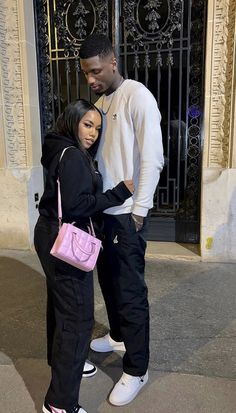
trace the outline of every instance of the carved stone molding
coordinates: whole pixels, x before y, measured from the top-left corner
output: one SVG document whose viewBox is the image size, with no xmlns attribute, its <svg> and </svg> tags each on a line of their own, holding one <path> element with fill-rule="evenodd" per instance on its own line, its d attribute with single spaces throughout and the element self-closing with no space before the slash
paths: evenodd
<svg viewBox="0 0 236 413">
<path fill-rule="evenodd" d="M 23 168 L 27 166 L 27 156 L 25 134 L 25 123 L 23 101 L 23 95 L 22 72 L 20 44 L 18 10 L 18 4 L 17 0 L 1 0 L 0 3 L 0 64 L 1 90 L 1 97 L 5 137 L 6 154 L 7 158 L 6 162 L 9 168 L 19 167 Z"/>
<path fill-rule="evenodd" d="M 224 125 L 225 139 L 223 143 L 223 150 L 224 158 L 226 166 L 231 166 L 231 149 L 233 145 L 233 139 L 235 139 L 234 132 L 232 128 L 233 124 L 234 112 L 235 88 L 236 82 L 235 52 L 236 32 L 236 5 L 235 1 L 231 1 L 229 7 L 228 37 L 227 46 L 227 57 L 226 80 L 225 95 L 226 107 Z"/>
<path fill-rule="evenodd" d="M 216 0 L 215 3 L 213 23 L 212 60 L 211 87 L 210 95 L 211 94 L 210 120 L 209 149 L 208 166 L 224 168 L 229 166 L 229 162 L 230 156 L 229 152 L 230 134 L 230 119 L 232 115 L 231 110 L 233 75 L 233 56 L 235 29 L 235 15 L 236 11 L 235 0 Z"/>
</svg>

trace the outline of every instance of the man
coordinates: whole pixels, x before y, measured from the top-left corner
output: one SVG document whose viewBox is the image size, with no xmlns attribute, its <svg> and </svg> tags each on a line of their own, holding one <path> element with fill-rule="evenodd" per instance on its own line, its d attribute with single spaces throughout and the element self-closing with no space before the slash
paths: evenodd
<svg viewBox="0 0 236 413">
<path fill-rule="evenodd" d="M 108 400 L 114 405 L 120 406 L 131 402 L 146 383 L 148 379 L 149 345 L 149 309 L 147 295 L 147 289 L 144 278 L 147 220 L 148 211 L 153 205 L 153 197 L 163 165 L 163 153 L 160 123 L 161 118 L 155 99 L 148 89 L 140 83 L 129 79 L 124 80 L 119 72 L 116 59 L 109 39 L 101 34 L 91 34 L 83 43 L 80 50 L 80 58 L 81 68 L 87 79 L 88 84 L 95 93 L 101 95 L 96 104 L 103 114 L 103 134 L 97 155 L 98 167 L 103 177 L 104 191 L 112 187 L 119 181 L 132 176 L 134 181 L 135 189 L 134 195 L 121 206 L 107 209 L 104 213 L 104 249 L 100 256 L 98 263 L 98 278 L 105 301 L 111 332 L 104 337 L 96 339 L 91 342 L 91 348 L 96 351 L 103 352 L 118 350 L 126 351 L 123 358 L 123 375 L 113 389 Z"/>
</svg>

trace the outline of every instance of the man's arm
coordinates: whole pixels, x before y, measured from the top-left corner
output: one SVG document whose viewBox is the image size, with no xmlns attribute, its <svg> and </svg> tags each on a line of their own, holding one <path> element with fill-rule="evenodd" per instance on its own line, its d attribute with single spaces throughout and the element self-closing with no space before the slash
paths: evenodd
<svg viewBox="0 0 236 413">
<path fill-rule="evenodd" d="M 130 110 L 131 108 L 134 129 L 140 156 L 140 165 L 139 184 L 135 192 L 135 197 L 132 214 L 137 230 L 141 229 L 143 222 L 143 218 L 147 215 L 148 211 L 153 205 L 153 198 L 156 187 L 159 181 L 160 173 L 164 164 L 162 138 L 161 128 L 160 126 L 161 116 L 155 99 L 146 87 L 139 87 L 132 96 Z"/>
</svg>

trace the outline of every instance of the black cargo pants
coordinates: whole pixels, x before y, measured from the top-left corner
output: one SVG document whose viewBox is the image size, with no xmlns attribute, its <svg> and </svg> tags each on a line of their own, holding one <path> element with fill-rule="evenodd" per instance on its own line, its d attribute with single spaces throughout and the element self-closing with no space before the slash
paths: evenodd
<svg viewBox="0 0 236 413">
<path fill-rule="evenodd" d="M 99 257 L 97 266 L 99 281 L 105 302 L 110 326 L 110 334 L 113 339 L 117 341 L 124 341 L 126 352 L 123 359 L 123 370 L 128 374 L 135 376 L 141 376 L 145 374 L 148 368 L 149 356 L 149 309 L 147 293 L 147 287 L 144 278 L 145 262 L 144 258 L 146 247 L 147 218 L 144 219 L 144 225 L 141 231 L 136 232 L 135 224 L 130 214 L 114 215 L 103 214 L 104 220 L 104 239 L 103 244 L 104 248 Z"/>
<path fill-rule="evenodd" d="M 50 251 L 58 232 L 58 223 L 55 221 L 50 221 L 43 217 L 40 217 L 35 228 L 35 247 L 47 279 L 47 289 L 48 293 L 47 310 L 47 326 L 48 362 L 51 367 L 51 382 L 45 398 L 46 402 L 56 407 L 66 409 L 73 408 L 78 402 L 80 383 L 82 376 L 84 364 L 88 353 L 89 344 L 94 323 L 94 303 L 93 276 L 92 272 L 86 273 L 59 260 L 50 255 Z"/>
</svg>

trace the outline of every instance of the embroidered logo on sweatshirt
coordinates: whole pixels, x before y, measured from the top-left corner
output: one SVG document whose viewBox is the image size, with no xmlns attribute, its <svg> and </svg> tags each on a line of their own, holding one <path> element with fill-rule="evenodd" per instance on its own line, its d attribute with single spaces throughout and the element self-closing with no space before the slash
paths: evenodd
<svg viewBox="0 0 236 413">
<path fill-rule="evenodd" d="M 117 114 L 113 114 L 112 119 L 115 120 L 117 119 Z"/>
</svg>

